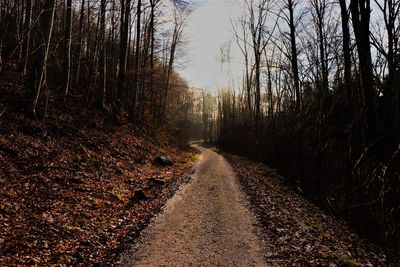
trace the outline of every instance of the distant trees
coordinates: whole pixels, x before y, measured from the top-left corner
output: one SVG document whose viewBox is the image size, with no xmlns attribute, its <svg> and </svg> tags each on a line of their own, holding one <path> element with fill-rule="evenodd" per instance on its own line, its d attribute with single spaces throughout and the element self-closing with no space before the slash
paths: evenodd
<svg viewBox="0 0 400 267">
<path fill-rule="evenodd" d="M 400 235 L 399 220 L 400 202 L 394 198 L 400 188 L 398 166 L 400 162 L 399 148 L 400 54 L 399 44 L 400 30 L 400 1 L 391 0 L 373 1 L 366 0 L 250 1 L 243 3 L 243 14 L 232 23 L 235 40 L 242 54 L 244 63 L 243 80 L 239 89 L 225 88 L 220 90 L 212 113 L 216 113 L 211 122 L 204 113 L 205 139 L 214 140 L 220 146 L 236 153 L 244 154 L 273 165 L 290 178 L 299 189 L 322 205 L 336 209 L 353 221 L 363 219 L 371 228 L 360 227 L 359 231 L 369 231 L 368 234 L 378 236 L 385 241 L 398 239 Z M 213 132 L 208 131 L 213 124 Z M 371 227 L 377 231 L 372 234 Z"/>
<path fill-rule="evenodd" d="M 161 116 L 159 116 L 164 118 L 166 109 L 168 96 L 168 92 L 170 88 L 171 76 L 174 70 L 174 65 L 176 58 L 176 53 L 178 45 L 180 45 L 182 41 L 182 35 L 183 31 L 186 21 L 186 13 L 185 15 L 186 10 L 181 7 L 177 7 L 173 13 L 173 29 L 170 43 L 168 63 L 166 73 L 165 87 L 162 107 L 161 112 Z"/>
<path fill-rule="evenodd" d="M 149 122 L 169 119 L 167 103 L 176 104 L 179 99 L 171 99 L 178 96 L 167 93 L 172 90 L 180 90 L 182 94 L 190 94 L 188 86 L 181 82 L 173 69 L 178 57 L 177 52 L 183 44 L 183 32 L 186 18 L 190 12 L 188 3 L 181 1 L 141 0 L 122 0 L 118 1 L 102 0 L 50 0 L 40 1 L 26 0 L 18 1 L 0 0 L 0 59 L 5 63 L 11 63 L 28 76 L 26 87 L 31 96 L 32 105 L 28 108 L 36 115 L 41 112 L 46 100 L 43 96 L 43 88 L 52 88 L 46 93 L 64 98 L 64 104 L 78 103 L 84 107 L 96 105 L 112 112 L 120 119 L 128 118 L 138 123 L 145 120 Z"/>
</svg>

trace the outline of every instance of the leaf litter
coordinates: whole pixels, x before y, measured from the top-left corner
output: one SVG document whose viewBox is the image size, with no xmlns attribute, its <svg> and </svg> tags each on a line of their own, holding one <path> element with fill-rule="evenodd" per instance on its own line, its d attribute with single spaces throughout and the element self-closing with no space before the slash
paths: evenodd
<svg viewBox="0 0 400 267">
<path fill-rule="evenodd" d="M 139 127 L 126 122 L 122 125 L 115 124 L 106 114 L 94 109 L 83 110 L 74 106 L 64 106 L 55 100 L 50 106 L 46 127 L 43 132 L 42 120 L 29 118 L 25 115 L 21 101 L 23 84 L 2 75 L 1 93 L 5 97 L 0 100 L 0 105 L 7 110 L 0 118 L 0 266 L 24 266 L 28 265 L 41 266 L 98 266 L 111 265 L 121 253 L 139 234 L 149 221 L 162 207 L 167 200 L 178 188 L 180 184 L 190 179 L 191 167 L 196 160 L 197 152 L 167 136 L 177 136 L 166 129 L 156 129 L 149 127 Z M 152 164 L 153 159 L 158 155 L 167 154 L 174 162 L 174 166 L 160 167 Z M 136 191 L 145 195 L 138 201 L 130 202 Z"/>
<path fill-rule="evenodd" d="M 363 239 L 351 230 L 344 221 L 328 212 L 322 210 L 300 195 L 291 187 L 287 184 L 283 178 L 277 174 L 275 170 L 263 164 L 254 162 L 243 158 L 227 154 L 225 155 L 236 173 L 242 187 L 249 199 L 252 210 L 261 225 L 262 231 L 261 235 L 266 242 L 265 255 L 266 262 L 272 266 L 327 266 L 331 267 L 348 266 L 390 266 L 388 259 L 380 248 Z"/>
</svg>

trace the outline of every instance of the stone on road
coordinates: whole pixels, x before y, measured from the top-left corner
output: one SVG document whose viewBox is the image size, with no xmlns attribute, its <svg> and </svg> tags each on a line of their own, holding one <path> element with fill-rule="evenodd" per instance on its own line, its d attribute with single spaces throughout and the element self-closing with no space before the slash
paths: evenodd
<svg viewBox="0 0 400 267">
<path fill-rule="evenodd" d="M 132 250 L 123 257 L 121 266 L 265 266 L 262 250 L 263 245 L 258 236 L 258 229 L 252 214 L 249 209 L 247 201 L 231 168 L 223 157 L 209 150 L 199 147 L 202 153 L 191 182 L 178 191 L 173 198 L 169 200 L 163 212 L 159 215 L 155 219 L 143 233 L 139 241 Z"/>
</svg>

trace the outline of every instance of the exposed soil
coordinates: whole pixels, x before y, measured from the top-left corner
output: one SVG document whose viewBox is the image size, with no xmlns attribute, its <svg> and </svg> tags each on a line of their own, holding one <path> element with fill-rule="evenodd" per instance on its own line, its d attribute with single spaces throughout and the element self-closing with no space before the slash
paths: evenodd
<svg viewBox="0 0 400 267">
<path fill-rule="evenodd" d="M 185 186 L 169 201 L 164 210 L 150 225 L 144 232 L 140 240 L 134 247 L 131 252 L 127 253 L 123 259 L 122 266 L 266 266 L 261 249 L 265 246 L 258 236 L 258 228 L 253 216 L 248 207 L 248 203 L 230 166 L 224 158 L 209 150 L 199 148 L 202 152 L 201 157 L 191 182 Z"/>
<path fill-rule="evenodd" d="M 298 194 L 290 187 L 285 184 L 284 179 L 277 174 L 274 170 L 264 165 L 231 155 L 226 155 L 238 177 L 241 185 L 250 200 L 252 210 L 263 228 L 262 236 L 265 241 L 265 260 L 269 265 L 288 266 L 389 266 L 388 260 L 382 251 L 357 235 L 343 221 L 328 213 L 323 211 Z"/>
<path fill-rule="evenodd" d="M 196 160 L 198 153 L 168 136 L 177 135 L 164 129 L 155 130 L 148 126 L 136 127 L 128 122 L 116 125 L 108 114 L 93 108 L 84 110 L 81 107 L 50 98 L 48 116 L 44 127 L 43 110 L 39 111 L 39 117 L 35 119 L 26 116 L 23 89 L 23 78 L 11 73 L 7 75 L 3 71 L 0 83 L 0 266 L 24 266 L 28 265 L 43 266 L 57 265 L 72 266 L 113 265 L 121 251 L 130 243 L 147 224 L 153 215 L 157 213 L 181 183 L 189 180 L 192 166 Z M 174 161 L 174 166 L 156 166 L 152 162 L 157 155 L 168 156 Z"/>
</svg>

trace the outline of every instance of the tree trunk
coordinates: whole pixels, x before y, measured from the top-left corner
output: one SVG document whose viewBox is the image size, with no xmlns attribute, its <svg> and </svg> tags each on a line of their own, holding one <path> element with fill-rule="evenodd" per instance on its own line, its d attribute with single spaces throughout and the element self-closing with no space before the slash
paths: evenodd
<svg viewBox="0 0 400 267">
<path fill-rule="evenodd" d="M 162 109 L 162 118 L 165 118 L 166 108 L 166 104 L 168 96 L 168 93 L 170 85 L 170 81 L 171 75 L 173 71 L 173 66 L 175 58 L 175 54 L 177 42 L 178 34 L 178 29 L 179 25 L 175 23 L 175 26 L 171 43 L 170 53 L 166 79 L 166 82 L 164 94 Z"/>
<path fill-rule="evenodd" d="M 47 63 L 48 55 L 50 46 L 50 42 L 52 34 L 54 16 L 55 12 L 55 0 L 46 0 L 43 6 L 43 10 L 40 17 L 40 21 L 41 35 L 44 41 L 44 45 L 38 50 L 35 56 L 35 64 L 33 64 L 33 69 L 31 73 L 32 77 L 30 86 L 33 86 L 34 88 L 33 92 L 36 92 L 33 103 L 32 111 L 35 116 L 36 110 L 37 105 L 40 95 L 42 87 L 45 82 Z"/>
<path fill-rule="evenodd" d="M 30 41 L 31 37 L 30 32 L 31 23 L 32 13 L 32 0 L 27 0 L 26 4 L 25 15 L 25 33 L 26 35 L 23 44 L 23 48 L 24 62 L 23 73 L 26 74 L 27 72 L 28 61 L 29 57 L 30 49 Z"/>
<path fill-rule="evenodd" d="M 120 112 L 123 107 L 124 87 L 126 64 L 127 51 L 128 39 L 129 21 L 130 13 L 131 0 L 126 0 L 126 4 L 124 0 L 123 0 L 121 2 L 121 27 L 120 50 L 119 70 L 118 79 L 118 84 L 117 86 L 118 90 L 118 94 L 117 105 L 118 109 L 117 112 Z"/>
<path fill-rule="evenodd" d="M 313 4 L 316 14 L 317 32 L 318 37 L 319 53 L 322 82 L 321 105 L 321 110 L 324 112 L 326 109 L 327 102 L 329 94 L 328 68 L 327 64 L 326 55 L 326 42 L 324 34 L 324 25 L 325 21 L 324 21 L 326 5 L 325 1 L 315 0 Z"/>
<path fill-rule="evenodd" d="M 394 132 L 396 137 L 398 134 L 398 123 L 399 112 L 398 108 L 399 98 L 398 90 L 399 86 L 399 72 L 397 68 L 399 64 L 398 55 L 397 56 L 398 50 L 399 36 L 398 29 L 399 31 L 399 26 L 396 27 L 396 21 L 398 18 L 400 7 L 400 1 L 386 0 L 383 11 L 384 15 L 384 19 L 386 28 L 388 45 L 386 56 L 388 67 L 388 71 L 389 75 L 388 80 L 388 84 L 384 93 L 385 104 L 386 122 L 385 122 L 387 129 Z"/>
<path fill-rule="evenodd" d="M 100 41 L 101 50 L 100 48 L 101 53 L 100 68 L 101 72 L 102 90 L 102 105 L 104 109 L 105 107 L 106 93 L 107 77 L 106 79 L 107 71 L 107 64 L 106 60 L 107 56 L 107 51 L 105 43 L 106 35 L 106 25 L 105 21 L 106 13 L 106 8 L 107 4 L 106 0 L 101 0 L 101 23 L 100 21 L 101 27 L 100 33 L 101 37 L 101 43 Z"/>
<path fill-rule="evenodd" d="M 139 88 L 139 84 L 140 60 L 140 55 L 141 47 L 140 43 L 141 35 L 141 14 L 142 12 L 141 7 L 142 3 L 141 0 L 138 0 L 137 5 L 137 9 L 136 14 L 137 12 L 136 30 L 135 61 L 135 70 L 134 68 L 135 74 L 134 85 L 132 107 L 134 116 L 136 116 L 136 107 L 138 95 Z"/>
<path fill-rule="evenodd" d="M 289 25 L 290 31 L 291 53 L 291 60 L 293 79 L 294 86 L 295 92 L 296 103 L 295 110 L 297 114 L 300 110 L 301 104 L 300 87 L 299 76 L 298 63 L 298 59 L 297 50 L 295 26 L 294 17 L 294 5 L 293 0 L 288 0 L 287 5 L 287 6 L 289 13 Z"/>
<path fill-rule="evenodd" d="M 351 80 L 351 57 L 350 42 L 349 19 L 347 8 L 346 0 L 339 0 L 340 7 L 341 11 L 342 27 L 342 39 L 343 47 L 344 69 L 344 74 L 345 90 L 347 102 L 347 107 L 352 107 L 352 103 Z"/>
<path fill-rule="evenodd" d="M 1 0 L 0 2 L 0 33 L 0 72 L 1 72 L 3 64 L 2 56 L 3 40 L 3 34 L 4 28 L 2 24 L 3 18 L 2 14 L 3 12 L 3 6 L 4 4 Z"/>
<path fill-rule="evenodd" d="M 66 45 L 65 64 L 64 68 L 65 80 L 66 87 L 65 88 L 65 98 L 68 94 L 70 89 L 71 71 L 71 56 L 72 34 L 72 0 L 67 0 L 66 13 L 65 39 Z"/>
<path fill-rule="evenodd" d="M 115 73 L 116 73 L 115 68 L 115 57 L 116 51 L 115 53 L 116 48 L 115 39 L 115 31 L 116 25 L 115 27 L 116 22 L 115 17 L 115 1 L 112 1 L 111 18 L 111 28 L 109 40 L 110 40 L 111 50 L 111 63 L 110 65 L 111 69 L 109 70 L 112 74 L 113 76 L 111 77 L 114 77 Z"/>
<path fill-rule="evenodd" d="M 153 74 L 154 68 L 154 60 L 155 30 L 154 20 L 155 18 L 155 10 L 156 0 L 150 0 L 151 7 L 150 22 L 150 73 L 150 101 L 155 101 L 154 84 L 154 72 Z M 156 115 L 156 111 L 153 107 L 153 119 Z M 156 105 L 152 106 L 155 107 Z"/>
<path fill-rule="evenodd" d="M 372 63 L 370 40 L 370 31 L 369 27 L 370 19 L 370 0 L 351 0 L 350 9 L 351 9 L 353 25 L 358 53 L 361 78 L 361 83 L 363 91 L 363 103 L 366 117 L 368 138 L 370 142 L 375 138 L 377 133 L 376 116 L 376 94 L 374 86 Z"/>
<path fill-rule="evenodd" d="M 84 14 L 85 4 L 85 0 L 82 0 L 82 3 L 80 11 L 79 31 L 78 42 L 78 48 L 77 57 L 78 55 L 77 61 L 76 78 L 75 82 L 78 83 L 80 74 L 81 61 L 82 57 L 82 42 L 83 28 Z"/>
<path fill-rule="evenodd" d="M 91 28 L 90 13 L 91 9 L 90 4 L 90 0 L 88 0 L 87 3 L 87 28 L 86 45 L 86 64 L 89 64 L 90 59 L 91 47 Z"/>
</svg>

